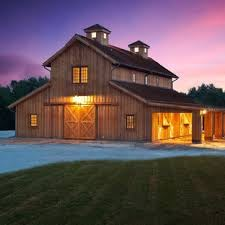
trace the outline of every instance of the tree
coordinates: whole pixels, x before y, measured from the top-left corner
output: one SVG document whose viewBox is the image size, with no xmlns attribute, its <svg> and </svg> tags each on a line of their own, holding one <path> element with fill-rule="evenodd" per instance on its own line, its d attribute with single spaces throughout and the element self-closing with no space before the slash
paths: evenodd
<svg viewBox="0 0 225 225">
<path fill-rule="evenodd" d="M 203 84 L 197 88 L 194 87 L 189 90 L 188 95 L 193 98 L 196 102 L 207 106 L 216 107 L 225 107 L 225 92 L 222 91 L 224 90 L 220 88 L 216 88 L 213 84 L 205 85 L 207 84 Z"/>
<path fill-rule="evenodd" d="M 15 113 L 11 110 L 8 109 L 8 105 L 24 96 L 41 86 L 48 82 L 50 80 L 46 77 L 42 77 L 34 78 L 36 77 L 32 77 L 30 78 L 18 81 L 12 80 L 14 81 L 11 81 L 10 85 L 5 87 L 0 86 L 0 130 L 10 130 L 15 129 Z"/>
</svg>

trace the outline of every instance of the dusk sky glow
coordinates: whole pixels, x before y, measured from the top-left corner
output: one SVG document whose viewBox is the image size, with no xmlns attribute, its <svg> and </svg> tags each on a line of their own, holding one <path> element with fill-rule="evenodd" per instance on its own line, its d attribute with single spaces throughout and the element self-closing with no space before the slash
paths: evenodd
<svg viewBox="0 0 225 225">
<path fill-rule="evenodd" d="M 179 0 L 141 0 L 137 1 L 129 0 L 112 1 L 102 0 L 97 1 L 61 0 L 57 1 L 49 0 L 39 0 L 35 1 L 31 0 L 2 0 L 0 6 L 0 85 L 8 84 L 13 79 L 21 79 L 29 76 L 48 75 L 48 71 L 44 70 L 41 65 L 48 58 L 60 48 L 76 33 L 83 34 L 83 29 L 93 24 L 98 23 L 104 26 L 112 31 L 110 38 L 110 44 L 127 49 L 128 44 L 137 40 L 141 40 L 150 45 L 149 56 L 154 59 L 180 77 L 175 83 L 175 89 L 185 92 L 191 87 L 200 85 L 202 83 L 213 83 L 218 87 L 225 88 L 225 0 L 191 0 L 187 1 Z"/>
</svg>

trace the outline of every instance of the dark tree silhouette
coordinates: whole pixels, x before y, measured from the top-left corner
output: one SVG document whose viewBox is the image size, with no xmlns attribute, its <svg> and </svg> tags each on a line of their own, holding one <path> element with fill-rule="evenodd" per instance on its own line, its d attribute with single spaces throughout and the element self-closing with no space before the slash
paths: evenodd
<svg viewBox="0 0 225 225">
<path fill-rule="evenodd" d="M 0 86 L 0 130 L 10 130 L 15 129 L 15 113 L 11 110 L 8 109 L 8 105 L 29 93 L 39 87 L 48 82 L 49 79 L 46 77 L 42 77 L 34 78 L 36 77 L 32 77 L 30 78 L 18 81 L 12 80 L 14 81 L 11 81 L 10 85 L 6 86 L 7 87 Z"/>
<path fill-rule="evenodd" d="M 225 92 L 220 88 L 216 88 L 213 84 L 205 85 L 207 84 L 203 84 L 197 88 L 194 87 L 189 90 L 188 95 L 192 97 L 198 103 L 200 103 L 207 106 L 216 107 L 225 107 Z"/>
</svg>

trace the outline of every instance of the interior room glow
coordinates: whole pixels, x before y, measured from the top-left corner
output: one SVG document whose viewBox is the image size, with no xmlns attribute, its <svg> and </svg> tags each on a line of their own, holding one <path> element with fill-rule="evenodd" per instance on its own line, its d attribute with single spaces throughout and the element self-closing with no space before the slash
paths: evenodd
<svg viewBox="0 0 225 225">
<path fill-rule="evenodd" d="M 134 50 L 135 53 L 139 52 L 139 47 L 135 47 Z"/>
<path fill-rule="evenodd" d="M 144 49 L 144 53 L 147 53 L 147 49 L 145 47 Z"/>
<path fill-rule="evenodd" d="M 96 32 L 92 32 L 91 35 L 92 38 L 96 38 Z"/>
<path fill-rule="evenodd" d="M 108 38 L 107 37 L 107 34 L 105 32 L 103 35 L 104 39 Z"/>
</svg>

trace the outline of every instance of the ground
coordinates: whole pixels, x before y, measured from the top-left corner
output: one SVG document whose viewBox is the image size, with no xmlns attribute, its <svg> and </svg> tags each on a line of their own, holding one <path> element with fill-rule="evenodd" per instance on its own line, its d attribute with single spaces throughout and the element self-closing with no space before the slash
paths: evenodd
<svg viewBox="0 0 225 225">
<path fill-rule="evenodd" d="M 0 139 L 0 173 L 9 172 L 33 167 L 56 162 L 67 161 L 90 160 L 145 160 L 163 158 L 183 156 L 198 156 L 202 155 L 221 156 L 225 156 L 225 145 L 225 141 L 210 143 L 212 144 L 196 145 L 165 144 L 155 143 L 157 144 L 144 143 L 114 142 L 83 142 L 67 140 L 48 139 L 16 138 L 12 137 L 15 135 L 14 131 L 0 132 L 0 136 L 5 137 Z"/>
<path fill-rule="evenodd" d="M 63 224 L 72 225 L 76 224 L 83 225 L 94 225 L 101 224 L 110 225 L 114 224 L 133 225 L 214 225 L 225 225 L 225 157 L 205 157 L 193 157 L 173 158 L 139 161 L 90 161 L 55 164 L 4 175 L 0 175 L 0 224 L 9 225 L 19 225 L 23 224 L 30 225 L 59 225 Z"/>
</svg>

